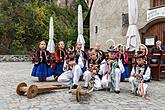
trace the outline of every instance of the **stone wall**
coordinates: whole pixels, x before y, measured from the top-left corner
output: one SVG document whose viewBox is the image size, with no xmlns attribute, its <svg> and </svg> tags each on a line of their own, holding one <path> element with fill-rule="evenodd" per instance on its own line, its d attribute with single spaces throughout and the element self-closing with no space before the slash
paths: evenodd
<svg viewBox="0 0 165 110">
<path fill-rule="evenodd" d="M 31 62 L 32 61 L 32 57 L 29 55 L 0 55 L 0 62 Z"/>
<path fill-rule="evenodd" d="M 126 37 L 123 33 L 122 20 L 122 13 L 128 13 L 128 0 L 94 0 L 94 1 L 91 12 L 90 19 L 90 46 L 93 47 L 95 43 L 95 42 L 99 42 L 101 45 L 103 50 L 105 50 L 109 47 L 104 43 L 109 39 L 113 39 L 116 43 L 116 44 L 120 43 L 125 44 L 126 42 Z M 147 9 L 151 8 L 150 7 L 150 0 L 138 0 L 139 17 L 137 25 L 139 29 L 143 27 L 147 22 L 146 18 L 147 13 Z M 96 27 L 97 25 L 98 30 L 96 34 Z M 126 31 L 128 30 L 124 30 L 126 35 Z"/>
</svg>

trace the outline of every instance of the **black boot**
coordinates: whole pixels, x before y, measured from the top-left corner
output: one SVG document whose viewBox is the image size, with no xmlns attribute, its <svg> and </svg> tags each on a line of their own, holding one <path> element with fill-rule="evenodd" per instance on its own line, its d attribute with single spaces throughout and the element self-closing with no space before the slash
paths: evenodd
<svg viewBox="0 0 165 110">
<path fill-rule="evenodd" d="M 72 87 L 72 89 L 77 89 L 78 85 L 74 84 Z"/>
<path fill-rule="evenodd" d="M 117 94 L 121 93 L 119 92 L 121 91 L 115 91 L 117 90 L 113 91 Z"/>
</svg>

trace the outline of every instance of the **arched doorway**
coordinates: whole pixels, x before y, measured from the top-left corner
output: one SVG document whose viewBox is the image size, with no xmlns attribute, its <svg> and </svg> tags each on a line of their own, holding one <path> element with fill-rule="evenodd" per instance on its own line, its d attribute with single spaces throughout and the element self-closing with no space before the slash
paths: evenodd
<svg viewBox="0 0 165 110">
<path fill-rule="evenodd" d="M 141 37 L 141 41 L 144 45 L 145 43 L 145 38 L 155 37 L 156 39 L 154 40 L 158 40 L 158 39 L 162 41 L 162 45 L 165 45 L 165 19 L 163 18 L 161 19 L 157 19 L 153 21 L 152 21 L 146 25 L 141 29 L 140 28 Z M 148 48 L 151 48 L 149 45 Z"/>
</svg>

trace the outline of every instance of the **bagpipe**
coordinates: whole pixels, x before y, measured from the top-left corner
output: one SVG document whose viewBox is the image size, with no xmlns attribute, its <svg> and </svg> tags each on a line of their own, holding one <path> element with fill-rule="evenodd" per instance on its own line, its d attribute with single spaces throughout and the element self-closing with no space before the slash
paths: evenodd
<svg viewBox="0 0 165 110">
<path fill-rule="evenodd" d="M 143 73 L 144 73 L 146 68 L 144 67 L 136 67 L 135 65 L 134 70 L 135 68 L 135 74 L 133 75 L 139 83 L 140 82 L 141 82 L 142 79 L 143 81 Z M 137 70 L 136 71 L 136 69 L 137 69 Z"/>
<path fill-rule="evenodd" d="M 135 74 L 134 77 L 137 78 L 135 79 L 139 81 L 143 80 L 143 75 L 139 74 Z"/>
<path fill-rule="evenodd" d="M 136 84 L 134 84 L 135 88 L 134 94 L 140 96 L 144 97 L 145 95 L 146 88 L 147 84 L 144 83 L 143 74 L 144 71 L 141 69 L 139 69 L 134 75 L 134 76 L 136 79 Z"/>
<path fill-rule="evenodd" d="M 99 71 L 100 65 L 98 64 L 89 64 L 89 68 L 88 69 L 93 75 L 98 73 Z"/>
<path fill-rule="evenodd" d="M 73 68 L 76 64 L 76 59 L 74 58 L 72 59 L 68 59 L 64 61 L 64 62 L 63 70 L 66 71 L 74 69 Z"/>
</svg>

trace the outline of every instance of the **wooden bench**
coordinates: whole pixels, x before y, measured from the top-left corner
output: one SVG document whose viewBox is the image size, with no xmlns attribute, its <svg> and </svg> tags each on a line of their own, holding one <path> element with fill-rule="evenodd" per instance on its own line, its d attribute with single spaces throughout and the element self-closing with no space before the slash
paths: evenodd
<svg viewBox="0 0 165 110">
<path fill-rule="evenodd" d="M 127 51 L 128 57 L 128 71 L 130 75 L 131 73 L 132 68 L 135 63 L 135 61 L 134 57 L 135 51 Z"/>
<path fill-rule="evenodd" d="M 147 56 L 147 62 L 149 63 L 151 70 L 151 75 L 154 80 L 160 80 L 160 75 L 165 75 L 165 51 L 161 51 L 157 53 L 154 53 L 152 56 L 150 55 Z M 131 70 L 133 66 L 135 63 L 134 57 L 135 51 L 127 51 L 128 55 L 129 62 L 128 60 L 129 73 L 131 73 Z M 152 57 L 154 56 L 157 56 L 158 58 L 158 63 L 156 64 L 151 64 L 151 62 L 150 62 Z"/>
<path fill-rule="evenodd" d="M 165 70 L 162 68 L 165 68 L 165 62 L 164 64 L 165 60 L 165 51 L 160 51 L 156 53 L 154 53 L 152 54 L 150 60 L 151 74 L 152 78 L 155 80 L 160 80 L 160 75 L 165 75 Z M 158 60 L 156 64 L 152 64 L 151 60 L 153 57 L 157 57 L 157 61 Z"/>
</svg>

